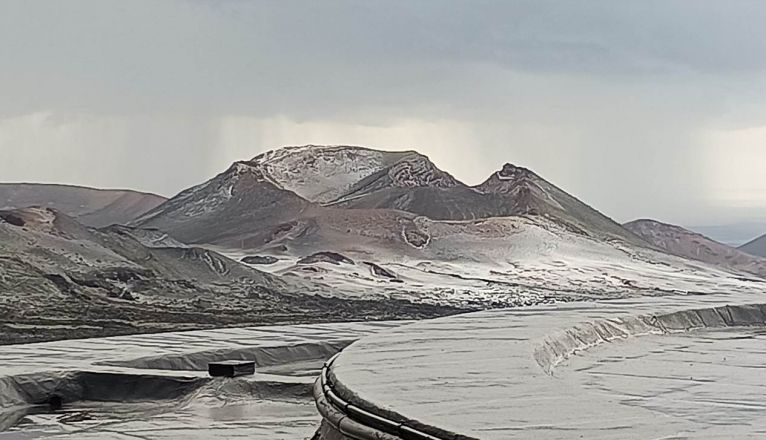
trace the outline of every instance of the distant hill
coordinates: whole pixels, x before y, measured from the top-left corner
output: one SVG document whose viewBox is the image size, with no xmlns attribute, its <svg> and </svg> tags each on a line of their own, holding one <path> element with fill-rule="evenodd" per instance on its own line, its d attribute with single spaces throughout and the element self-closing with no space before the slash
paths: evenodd
<svg viewBox="0 0 766 440">
<path fill-rule="evenodd" d="M 747 243 L 738 249 L 742 251 L 757 256 L 766 257 L 766 235 L 764 235 L 752 241 Z"/>
<path fill-rule="evenodd" d="M 12 209 L 36 206 L 56 209 L 76 219 L 87 226 L 100 227 L 116 224 L 125 224 L 168 200 L 158 195 L 128 190 L 109 190 L 67 185 L 27 183 L 0 183 L 0 209 Z"/>
<path fill-rule="evenodd" d="M 715 241 L 705 236 L 678 226 L 659 222 L 654 220 L 643 219 L 627 223 L 623 226 L 655 246 L 672 254 L 701 261 L 722 267 L 751 273 L 766 277 L 766 259 L 751 255 L 741 250 Z"/>
<path fill-rule="evenodd" d="M 716 241 L 738 248 L 751 241 L 754 237 L 758 237 L 766 231 L 766 221 L 743 221 L 731 223 L 715 225 L 692 225 L 686 226 L 687 229 L 700 233 Z"/>
</svg>

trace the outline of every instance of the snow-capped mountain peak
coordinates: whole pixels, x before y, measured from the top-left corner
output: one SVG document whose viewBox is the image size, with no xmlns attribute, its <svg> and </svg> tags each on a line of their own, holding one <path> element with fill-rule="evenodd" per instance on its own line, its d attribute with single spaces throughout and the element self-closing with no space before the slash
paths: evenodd
<svg viewBox="0 0 766 440">
<path fill-rule="evenodd" d="M 183 191 L 168 201 L 136 220 L 136 224 L 150 224 L 155 217 L 171 215 L 175 217 L 191 218 L 197 216 L 210 214 L 230 205 L 232 201 L 242 204 L 242 199 L 256 197 L 266 189 L 285 192 L 283 186 L 268 174 L 260 164 L 250 161 L 236 161 L 228 169 L 207 181 Z"/>
<path fill-rule="evenodd" d="M 266 171 L 262 165 L 251 161 L 237 161 L 230 166 L 230 167 L 224 174 L 228 176 L 230 180 L 237 180 L 246 177 L 258 182 L 268 182 L 280 189 L 284 189 L 283 185 L 279 182 L 271 177 L 271 175 Z M 234 186 L 235 182 L 229 182 Z"/>
<path fill-rule="evenodd" d="M 283 187 L 313 202 L 324 203 L 334 200 L 343 195 L 357 182 L 381 171 L 410 153 L 379 151 L 357 146 L 332 146 L 307 145 L 303 146 L 291 146 L 265 152 L 253 158 L 251 162 L 260 165 L 263 169 L 275 182 L 279 182 Z"/>
</svg>

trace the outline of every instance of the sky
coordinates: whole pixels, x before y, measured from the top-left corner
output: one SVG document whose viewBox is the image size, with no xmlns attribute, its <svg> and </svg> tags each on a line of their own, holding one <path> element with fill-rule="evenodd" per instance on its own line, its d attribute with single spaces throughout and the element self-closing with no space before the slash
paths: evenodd
<svg viewBox="0 0 766 440">
<path fill-rule="evenodd" d="M 507 162 L 527 167 L 620 222 L 647 217 L 683 225 L 766 224 L 766 25 L 766 1 L 650 0 L 619 2 L 612 0 L 386 1 L 98 0 L 4 0 L 0 10 L 0 182 L 36 181 L 138 189 L 170 196 L 225 169 L 231 163 L 283 145 L 343 144 L 395 150 L 416 149 L 468 184 L 479 183 Z"/>
</svg>

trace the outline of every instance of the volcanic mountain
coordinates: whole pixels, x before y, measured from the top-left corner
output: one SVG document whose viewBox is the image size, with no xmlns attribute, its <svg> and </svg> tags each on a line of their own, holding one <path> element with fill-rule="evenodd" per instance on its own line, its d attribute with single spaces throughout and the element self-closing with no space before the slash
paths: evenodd
<svg viewBox="0 0 766 440">
<path fill-rule="evenodd" d="M 259 164 L 243 161 L 234 163 L 230 168 L 208 181 L 184 191 L 137 219 L 133 222 L 143 227 L 158 228 L 172 233 L 173 237 L 188 243 L 212 243 L 226 241 L 248 240 L 279 233 L 271 228 L 294 219 L 311 206 L 311 202 L 284 188 L 267 174 Z"/>
<path fill-rule="evenodd" d="M 616 222 L 542 178 L 531 170 L 508 163 L 475 188 L 481 193 L 502 200 L 502 210 L 498 213 L 503 216 L 516 215 L 542 216 L 562 223 L 581 233 L 592 234 L 606 238 L 617 238 L 641 246 L 647 244 Z"/>
<path fill-rule="evenodd" d="M 746 289 L 739 276 L 696 262 L 668 255 L 527 169 L 506 165 L 476 188 L 465 185 L 416 152 L 382 152 L 359 147 L 333 147 L 307 146 L 275 150 L 235 164 L 211 180 L 187 190 L 138 219 L 132 226 L 159 229 L 182 242 L 202 245 L 248 261 L 270 261 L 258 268 L 283 276 L 292 275 L 331 285 L 333 291 L 352 296 L 382 296 L 438 304 L 487 306 L 537 302 L 556 291 L 555 297 L 621 295 L 626 291 L 700 291 L 731 282 L 730 288 Z"/>
<path fill-rule="evenodd" d="M 262 172 L 283 189 L 291 190 L 308 201 L 328 207 L 346 209 L 390 209 L 407 212 L 434 220 L 464 220 L 525 215 L 544 216 L 555 221 L 560 221 L 579 232 L 607 238 L 615 238 L 645 246 L 644 242 L 612 220 L 526 169 L 507 164 L 480 185 L 472 187 L 461 182 L 448 173 L 440 169 L 425 156 L 414 151 L 388 152 L 350 146 L 310 146 L 288 147 L 261 154 L 249 162 L 260 165 Z"/>
<path fill-rule="evenodd" d="M 704 262 L 721 267 L 755 274 L 766 277 L 766 259 L 749 254 L 737 249 L 715 241 L 701 234 L 687 230 L 679 226 L 663 223 L 653 220 L 643 219 L 627 223 L 623 226 L 655 246 L 666 251 L 671 254 Z"/>
<path fill-rule="evenodd" d="M 395 209 L 409 212 L 436 220 L 464 220 L 496 216 L 498 210 L 493 201 L 436 167 L 427 157 L 417 153 L 411 152 L 402 157 L 398 161 L 359 181 L 351 187 L 339 198 L 328 203 L 327 206 L 350 209 Z"/>
<path fill-rule="evenodd" d="M 6 183 L 0 185 L 0 209 L 11 209 L 35 206 L 54 208 L 76 219 L 87 226 L 100 227 L 115 224 L 125 224 L 168 200 L 158 195 L 128 190 L 107 190 L 67 185 L 20 183 Z"/>
<path fill-rule="evenodd" d="M 414 231 L 413 220 L 419 216 L 432 220 L 463 220 L 515 216 L 538 216 L 561 224 L 577 233 L 610 239 L 618 239 L 641 246 L 648 245 L 613 221 L 528 170 L 508 164 L 476 188 L 468 186 L 436 167 L 427 157 L 415 152 L 384 152 L 358 147 L 333 147 L 307 146 L 286 148 L 265 153 L 249 161 L 238 162 L 211 180 L 183 192 L 134 221 L 137 226 L 162 229 L 183 242 L 217 244 L 229 247 L 251 248 L 274 242 L 284 237 L 305 237 L 320 229 L 359 230 L 361 235 L 372 236 L 388 235 L 396 240 L 405 231 Z"/>
<path fill-rule="evenodd" d="M 256 157 L 250 162 L 260 164 L 273 181 L 310 201 L 329 207 L 363 209 L 395 209 L 405 211 L 435 219 L 466 219 L 489 216 L 489 212 L 483 212 L 478 215 L 471 212 L 469 205 L 476 205 L 477 198 L 481 198 L 478 193 L 437 167 L 425 156 L 413 151 L 389 152 L 353 146 L 310 146 L 288 147 L 267 152 Z"/>
<path fill-rule="evenodd" d="M 348 246 L 368 251 L 379 248 L 395 248 L 397 252 L 405 253 L 420 246 L 426 239 L 414 223 L 415 214 L 392 210 L 351 210 L 328 208 L 305 199 L 294 192 L 285 188 L 256 161 L 242 161 L 234 164 L 227 170 L 207 182 L 184 191 L 135 221 L 136 227 L 161 229 L 184 243 L 219 245 L 226 248 L 259 249 L 289 246 L 293 252 L 306 253 L 331 243 L 337 246 Z"/>
<path fill-rule="evenodd" d="M 766 235 L 764 235 L 738 248 L 740 250 L 749 254 L 766 258 Z"/>
</svg>

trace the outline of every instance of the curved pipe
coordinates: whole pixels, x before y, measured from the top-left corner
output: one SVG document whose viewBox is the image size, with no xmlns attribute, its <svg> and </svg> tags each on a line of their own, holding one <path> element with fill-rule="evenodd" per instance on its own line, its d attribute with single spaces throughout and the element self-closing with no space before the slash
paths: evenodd
<svg viewBox="0 0 766 440">
<path fill-rule="evenodd" d="M 370 412 L 348 402 L 344 400 L 334 392 L 333 385 L 329 378 L 328 373 L 339 353 L 324 363 L 320 376 L 315 383 L 314 391 L 317 407 L 324 420 L 339 432 L 356 440 L 446 440 L 423 432 L 413 428 Z"/>
</svg>

